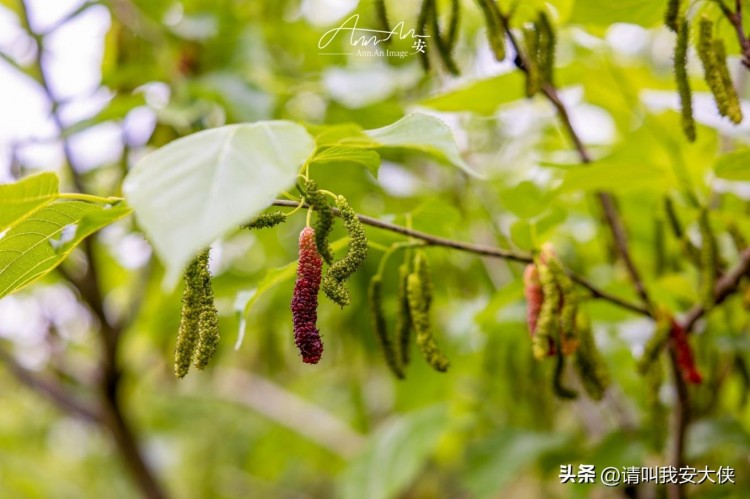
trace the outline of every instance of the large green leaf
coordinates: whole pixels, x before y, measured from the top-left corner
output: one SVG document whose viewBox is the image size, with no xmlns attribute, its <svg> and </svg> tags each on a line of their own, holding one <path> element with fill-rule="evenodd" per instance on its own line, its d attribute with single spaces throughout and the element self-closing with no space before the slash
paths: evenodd
<svg viewBox="0 0 750 499">
<path fill-rule="evenodd" d="M 347 499 L 385 499 L 397 496 L 415 477 L 436 445 L 438 438 L 446 424 L 446 412 L 444 407 L 439 406 L 409 414 L 388 424 L 376 433 L 371 444 L 365 452 L 350 463 L 342 477 L 340 496 Z"/>
<path fill-rule="evenodd" d="M 10 184 L 0 185 L 0 232 L 5 230 L 42 207 L 54 201 L 58 196 L 59 183 L 58 178 L 54 173 L 47 172 L 27 177 L 17 182 Z"/>
<path fill-rule="evenodd" d="M 272 121 L 227 126 L 200 132 L 172 142 L 141 160 L 129 174 L 124 183 L 124 192 L 129 203 L 134 209 L 139 223 L 166 267 L 165 283 L 174 285 L 183 269 L 197 252 L 267 207 L 278 194 L 295 183 L 299 169 L 312 153 L 315 145 L 313 139 L 302 126 L 286 121 Z"/>
<path fill-rule="evenodd" d="M 507 73 L 470 83 L 457 89 L 430 97 L 420 103 L 435 110 L 446 112 L 472 112 L 483 115 L 490 115 L 495 113 L 500 105 L 518 100 L 524 97 L 524 80 L 520 71 L 512 71 Z"/>
<path fill-rule="evenodd" d="M 717 177 L 730 180 L 738 180 L 745 181 L 750 180 L 750 149 L 743 149 L 719 156 L 715 166 L 715 173 Z"/>
<path fill-rule="evenodd" d="M 460 156 L 458 148 L 451 130 L 444 122 L 437 118 L 426 114 L 415 113 L 410 114 L 390 125 L 365 132 L 368 136 L 376 142 L 379 148 L 395 148 L 418 151 L 428 154 L 439 160 L 453 165 L 473 176 L 481 176 L 470 168 Z"/>
<path fill-rule="evenodd" d="M 666 0 L 576 0 L 570 22 L 598 26 L 608 26 L 614 23 L 630 23 L 650 27 L 660 22 L 663 18 L 663 14 L 666 8 Z"/>
<path fill-rule="evenodd" d="M 131 212 L 126 205 L 110 206 L 100 206 L 79 201 L 65 201 L 51 204 L 43 207 L 10 228 L 0 236 L 0 298 L 5 296 L 40 278 L 52 270 L 64 260 L 68 255 L 85 237 Z"/>
</svg>

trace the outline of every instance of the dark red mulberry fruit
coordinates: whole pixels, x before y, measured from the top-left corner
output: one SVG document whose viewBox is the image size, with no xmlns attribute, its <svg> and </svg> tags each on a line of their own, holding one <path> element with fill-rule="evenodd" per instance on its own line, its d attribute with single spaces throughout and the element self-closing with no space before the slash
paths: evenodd
<svg viewBox="0 0 750 499">
<path fill-rule="evenodd" d="M 322 259 L 316 250 L 315 231 L 310 227 L 305 227 L 300 234 L 299 241 L 299 259 L 296 279 L 291 307 L 293 315 L 293 321 L 295 341 L 305 363 L 315 364 L 320 360 L 323 350 L 323 345 L 316 325 L 318 300 L 317 298 L 321 280 Z"/>
<path fill-rule="evenodd" d="M 700 384 L 703 378 L 697 369 L 692 350 L 688 341 L 687 334 L 683 327 L 673 320 L 671 330 L 671 338 L 675 351 L 677 363 L 682 373 L 683 379 L 687 382 L 693 384 Z"/>
</svg>

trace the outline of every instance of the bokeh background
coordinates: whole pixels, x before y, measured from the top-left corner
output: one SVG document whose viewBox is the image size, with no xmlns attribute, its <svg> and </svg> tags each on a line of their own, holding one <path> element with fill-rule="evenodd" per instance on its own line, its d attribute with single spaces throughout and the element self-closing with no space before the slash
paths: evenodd
<svg viewBox="0 0 750 499">
<path fill-rule="evenodd" d="M 376 249 L 352 283 L 353 304 L 344 311 L 321 297 L 319 324 L 327 350 L 319 366 L 302 365 L 293 343 L 289 307 L 293 282 L 280 270 L 294 261 L 304 214 L 269 232 L 239 231 L 214 244 L 211 263 L 223 338 L 210 369 L 175 380 L 171 364 L 180 311 L 180 290 L 163 290 L 161 265 L 131 219 L 106 229 L 52 276 L 0 302 L 0 480 L 0 498 L 137 497 L 140 493 L 121 446 L 106 428 L 50 403 L 40 387 L 18 382 L 26 372 L 86 401 L 97 401 L 103 359 L 100 347 L 109 324 L 122 328 L 117 351 L 119 404 L 148 467 L 171 498 L 289 498 L 660 497 L 664 491 L 652 486 L 605 488 L 600 485 L 560 485 L 560 465 L 662 466 L 675 396 L 670 383 L 648 388 L 634 367 L 654 324 L 603 302 L 585 303 L 614 382 L 603 402 L 555 400 L 549 383 L 551 367 L 532 360 L 526 325 L 520 266 L 439 248 L 428 250 L 436 285 L 434 316 L 440 341 L 453 365 L 447 374 L 436 373 L 416 357 L 404 382 L 393 378 L 385 365 L 367 315 L 366 290 L 381 255 Z M 67 190 L 81 189 L 99 195 L 118 195 L 123 175 L 146 153 L 183 135 L 222 124 L 286 118 L 313 124 L 356 123 L 365 128 L 384 126 L 415 110 L 437 114 L 452 128 L 465 159 L 488 178 L 480 182 L 422 157 L 388 156 L 376 174 L 355 164 L 332 164 L 312 172 L 321 187 L 347 196 L 357 211 L 446 237 L 509 248 L 531 249 L 530 225 L 541 240 L 552 240 L 566 263 L 613 293 L 634 298 L 620 268 L 612 264 L 611 243 L 587 192 L 603 188 L 617 191 L 636 257 L 656 299 L 681 312 L 697 301 L 696 272 L 684 264 L 676 242 L 668 243 L 660 264 L 654 256 L 654 242 L 664 230 L 663 195 L 677 184 L 670 166 L 676 154 L 698 190 L 723 194 L 722 218 L 738 220 L 745 233 L 750 185 L 712 180 L 709 169 L 716 151 L 748 143 L 750 125 L 731 126 L 718 116 L 691 54 L 700 142 L 684 154 L 671 69 L 673 35 L 659 25 L 665 2 L 632 2 L 638 6 L 612 13 L 587 0 L 518 3 L 514 19 L 532 19 L 540 7 L 547 8 L 559 22 L 558 80 L 574 126 L 598 157 L 613 152 L 621 173 L 589 176 L 569 167 L 577 161 L 552 109 L 544 99 L 526 99 L 512 60 L 495 62 L 487 45 L 481 14 L 473 2 L 465 1 L 456 56 L 462 74 L 452 77 L 438 66 L 425 75 L 417 56 L 398 58 L 319 55 L 318 38 L 356 12 L 363 26 L 377 26 L 374 2 L 350 0 L 235 1 L 231 0 L 1 0 L 0 5 L 0 181 L 11 181 L 38 171 L 58 171 Z M 690 488 L 693 497 L 746 497 L 750 493 L 747 312 L 737 299 L 720 314 L 711 315 L 694 342 L 706 383 L 694 391 L 695 421 L 688 436 L 687 460 L 697 467 L 734 466 L 737 485 L 703 485 Z M 100 288 L 99 311 L 66 276 L 85 276 L 94 266 Z M 418 2 L 388 2 L 392 23 L 416 24 Z M 397 260 L 388 268 L 386 308 L 394 317 Z M 368 236 L 382 246 L 401 239 L 392 234 L 368 228 Z M 729 62 L 744 97 L 746 76 L 733 54 Z M 238 314 L 238 299 L 255 299 L 247 317 Z M 693 235 L 689 209 L 676 200 Z M 410 40 L 393 43 L 394 48 L 412 51 Z M 722 240 L 724 254 L 733 256 L 729 241 Z"/>
</svg>

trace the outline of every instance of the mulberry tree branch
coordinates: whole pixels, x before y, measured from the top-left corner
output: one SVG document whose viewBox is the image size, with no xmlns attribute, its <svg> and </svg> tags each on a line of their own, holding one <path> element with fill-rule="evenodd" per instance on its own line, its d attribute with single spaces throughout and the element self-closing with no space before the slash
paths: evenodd
<svg viewBox="0 0 750 499">
<path fill-rule="evenodd" d="M 13 356 L 4 350 L 0 348 L 0 363 L 4 364 L 9 372 L 22 384 L 34 391 L 44 395 L 60 409 L 68 413 L 78 417 L 88 422 L 98 423 L 102 421 L 102 416 L 95 407 L 89 405 L 71 393 L 58 383 L 25 368 L 17 362 Z"/>
<path fill-rule="evenodd" d="M 750 70 L 750 39 L 748 39 L 743 27 L 743 18 L 742 0 L 735 0 L 735 9 L 733 10 L 726 5 L 723 0 L 716 0 L 717 4 L 725 17 L 734 28 L 741 51 L 742 57 L 742 64 Z"/>
<path fill-rule="evenodd" d="M 428 246 L 440 246 L 488 257 L 504 259 L 526 264 L 534 262 L 532 256 L 528 254 L 494 247 L 462 242 L 437 236 L 424 232 L 411 229 L 364 215 L 356 215 L 363 224 L 420 240 Z M 566 268 L 566 272 L 572 280 L 589 291 L 592 297 L 604 300 L 635 313 L 646 316 L 650 316 L 649 310 L 639 305 L 634 304 L 600 289 L 591 282 Z M 298 201 L 276 199 L 273 203 L 276 206 L 297 208 L 299 205 Z M 340 216 L 339 211 L 334 207 L 333 211 L 336 216 Z M 303 208 L 307 208 L 308 204 L 302 204 Z"/>
<path fill-rule="evenodd" d="M 631 280 L 639 296 L 646 307 L 650 310 L 651 304 L 644 283 L 630 253 L 628 243 L 627 234 L 618 212 L 614 198 L 610 193 L 601 191 L 597 193 L 597 198 L 601 206 L 614 240 L 619 255 L 625 265 Z M 573 125 L 570 115 L 555 86 L 546 81 L 542 86 L 542 93 L 553 106 L 557 112 L 559 118 L 574 145 L 582 163 L 587 164 L 592 162 L 591 156 Z M 527 74 L 529 65 L 524 52 L 510 27 L 508 16 L 503 15 L 505 31 L 517 55 L 516 67 Z"/>
</svg>

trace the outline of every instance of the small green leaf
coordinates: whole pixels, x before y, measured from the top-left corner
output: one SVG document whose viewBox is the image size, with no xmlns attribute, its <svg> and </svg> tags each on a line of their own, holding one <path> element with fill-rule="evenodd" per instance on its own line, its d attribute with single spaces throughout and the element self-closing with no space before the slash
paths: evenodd
<svg viewBox="0 0 750 499">
<path fill-rule="evenodd" d="M 746 181 L 750 180 L 750 149 L 742 149 L 719 156 L 715 166 L 715 173 L 717 177 L 729 180 L 735 180 Z"/>
<path fill-rule="evenodd" d="M 607 190 L 618 193 L 644 189 L 660 191 L 674 185 L 676 181 L 667 159 L 663 157 L 665 153 L 651 148 L 649 144 L 644 144 L 640 147 L 635 147 L 630 144 L 618 148 L 610 155 L 587 165 L 568 166 L 559 191 L 565 192 Z"/>
<path fill-rule="evenodd" d="M 66 201 L 47 205 L 36 211 L 29 217 L 0 234 L 0 298 L 5 296 L 44 276 L 60 264 L 85 237 L 130 213 L 130 208 L 124 205 L 110 206 L 104 207 L 79 201 Z"/>
<path fill-rule="evenodd" d="M 381 162 L 380 157 L 376 151 L 356 147 L 340 146 L 328 147 L 317 152 L 311 160 L 311 164 L 317 164 L 330 166 L 351 163 L 357 164 L 365 167 L 374 175 L 376 175 Z"/>
<path fill-rule="evenodd" d="M 131 171 L 125 181 L 123 189 L 129 204 L 133 207 L 138 221 L 166 267 L 165 285 L 173 286 L 186 265 L 196 253 L 258 213 L 271 204 L 277 194 L 295 183 L 299 169 L 314 151 L 314 140 L 302 126 L 286 121 L 272 121 L 221 127 L 204 131 L 176 140 L 142 159 Z"/>
<path fill-rule="evenodd" d="M 525 97 L 524 88 L 524 79 L 520 71 L 513 71 L 486 79 L 476 81 L 454 90 L 433 96 L 422 101 L 421 105 L 443 112 L 471 112 L 482 115 L 493 115 L 502 104 L 515 101 Z"/>
<path fill-rule="evenodd" d="M 369 137 L 375 140 L 380 148 L 394 148 L 418 151 L 425 153 L 442 162 L 448 163 L 461 169 L 468 174 L 478 178 L 482 176 L 469 167 L 460 156 L 458 148 L 451 130 L 443 121 L 430 115 L 415 113 L 407 116 L 390 125 L 365 132 Z"/>
<path fill-rule="evenodd" d="M 4 231 L 14 224 L 31 215 L 35 211 L 52 202 L 58 197 L 59 181 L 57 175 L 47 172 L 36 175 L 30 176 L 11 184 L 0 185 L 0 231 Z"/>
</svg>

